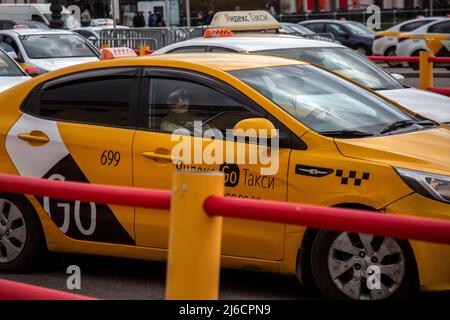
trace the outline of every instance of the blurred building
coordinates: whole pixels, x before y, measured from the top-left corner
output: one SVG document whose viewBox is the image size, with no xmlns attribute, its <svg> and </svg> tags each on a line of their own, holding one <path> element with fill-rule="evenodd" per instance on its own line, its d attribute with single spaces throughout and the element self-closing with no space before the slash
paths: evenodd
<svg viewBox="0 0 450 320">
<path fill-rule="evenodd" d="M 371 5 L 377 5 L 382 9 L 386 9 L 399 8 L 397 9 L 415 8 L 421 6 L 422 1 L 418 0 L 280 0 L 280 8 L 283 13 L 306 12 L 334 11 L 345 10 L 352 10 L 365 9 Z"/>
</svg>

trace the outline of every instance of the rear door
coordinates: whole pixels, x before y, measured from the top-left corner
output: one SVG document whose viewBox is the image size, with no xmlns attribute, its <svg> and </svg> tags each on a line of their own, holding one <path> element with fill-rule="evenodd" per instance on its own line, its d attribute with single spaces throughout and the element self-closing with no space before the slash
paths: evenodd
<svg viewBox="0 0 450 320">
<path fill-rule="evenodd" d="M 20 175 L 49 179 L 126 186 L 132 186 L 132 145 L 136 124 L 136 103 L 139 80 L 139 70 L 134 68 L 113 68 L 79 73 L 55 79 L 44 84 L 35 91 L 25 108 L 25 112 L 10 130 L 6 139 L 6 148 Z M 63 233 L 73 239 L 134 245 L 134 208 L 100 204 L 61 200 L 37 197 L 46 212 Z"/>
<path fill-rule="evenodd" d="M 433 25 L 428 28 L 428 34 L 425 35 L 425 42 L 429 50 L 436 56 L 449 57 L 450 55 L 450 20 L 448 20 L 443 22 L 437 23 Z"/>
</svg>

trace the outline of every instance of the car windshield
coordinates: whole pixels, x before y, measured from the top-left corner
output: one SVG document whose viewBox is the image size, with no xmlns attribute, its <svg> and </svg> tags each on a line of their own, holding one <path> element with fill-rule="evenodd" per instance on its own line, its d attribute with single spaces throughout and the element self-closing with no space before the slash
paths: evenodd
<svg viewBox="0 0 450 320">
<path fill-rule="evenodd" d="M 359 35 L 372 35 L 376 32 L 375 31 L 367 27 L 363 24 L 356 22 L 349 21 L 346 25 L 354 34 Z"/>
<path fill-rule="evenodd" d="M 314 48 L 304 48 L 276 49 L 257 51 L 254 53 L 263 54 L 269 54 L 278 56 L 287 57 L 303 60 L 323 66 L 374 90 L 401 89 L 405 87 L 402 84 L 389 75 L 376 65 L 360 54 L 348 48 L 334 47 L 329 47 L 321 48 L 318 47 Z"/>
<path fill-rule="evenodd" d="M 25 76 L 25 75 L 21 70 L 7 55 L 7 54 L 0 50 L 0 77 L 18 77 Z"/>
<path fill-rule="evenodd" d="M 307 28 L 303 26 L 299 25 L 289 25 L 292 29 L 301 34 L 314 34 L 316 33 Z"/>
<path fill-rule="evenodd" d="M 20 38 L 22 43 L 29 58 L 34 59 L 67 58 L 84 57 L 96 57 L 95 53 L 89 47 L 83 38 L 74 34 L 64 34 L 60 35 L 37 35 L 23 36 Z"/>
<path fill-rule="evenodd" d="M 324 135 L 335 132 L 358 132 L 365 135 L 379 135 L 388 125 L 401 121 L 416 121 L 412 115 L 370 92 L 331 73 L 311 65 L 301 64 L 292 65 L 258 68 L 231 71 L 229 72 L 249 85 L 282 108 L 306 126 Z"/>
</svg>

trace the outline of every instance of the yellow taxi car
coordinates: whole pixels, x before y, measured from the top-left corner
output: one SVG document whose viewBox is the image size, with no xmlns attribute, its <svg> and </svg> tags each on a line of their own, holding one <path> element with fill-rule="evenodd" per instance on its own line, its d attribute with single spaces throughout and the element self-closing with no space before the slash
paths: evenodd
<svg viewBox="0 0 450 320">
<path fill-rule="evenodd" d="M 4 143 L 0 144 L 1 172 L 23 176 L 159 189 L 170 189 L 173 170 L 225 171 L 225 196 L 254 199 L 264 199 L 373 210 L 375 214 L 403 214 L 450 219 L 450 131 L 448 127 L 418 116 L 375 93 L 328 71 L 301 61 L 269 56 L 211 53 L 207 54 L 179 54 L 106 60 L 69 67 L 40 76 L 1 93 L 2 119 L 0 129 Z M 421 287 L 426 290 L 450 290 L 450 247 L 428 243 L 341 232 L 332 232 L 297 226 L 232 219 L 224 219 L 221 263 L 225 267 L 258 270 L 296 275 L 303 284 L 314 283 L 327 298 L 374 299 L 404 298 Z M 2 193 L 0 197 L 0 272 L 14 272 L 31 267 L 43 250 L 115 256 L 163 261 L 167 258 L 169 214 L 164 210 L 135 208 Z M 262 173 L 267 163 L 249 163 L 225 160 L 220 163 L 189 163 L 171 160 L 170 153 L 177 143 L 172 134 L 177 122 L 186 128 L 193 119 L 222 132 L 237 132 L 244 127 L 260 130 L 275 127 L 278 131 L 270 152 L 277 152 L 278 169 L 270 174 Z M 374 264 L 380 269 L 380 286 L 369 290 L 367 283 L 367 269 Z M 184 136 L 196 145 L 204 146 L 212 139 L 189 131 Z M 231 140 L 232 145 L 249 150 L 263 140 Z"/>
</svg>

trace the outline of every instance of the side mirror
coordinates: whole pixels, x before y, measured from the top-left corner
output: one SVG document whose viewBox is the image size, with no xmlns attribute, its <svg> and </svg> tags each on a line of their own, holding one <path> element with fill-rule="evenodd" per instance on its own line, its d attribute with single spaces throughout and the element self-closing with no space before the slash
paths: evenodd
<svg viewBox="0 0 450 320">
<path fill-rule="evenodd" d="M 402 83 L 404 83 L 405 77 L 403 75 L 395 73 L 392 73 L 391 76 L 395 79 Z"/>
<path fill-rule="evenodd" d="M 244 119 L 238 122 L 233 129 L 233 134 L 237 137 L 259 138 L 270 139 L 275 137 L 279 134 L 272 122 L 264 118 L 247 118 L 249 119 Z"/>
<path fill-rule="evenodd" d="M 39 75 L 39 70 L 37 68 L 30 66 L 29 66 L 24 69 L 24 70 L 29 76 L 34 77 Z"/>
</svg>

